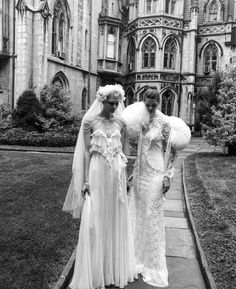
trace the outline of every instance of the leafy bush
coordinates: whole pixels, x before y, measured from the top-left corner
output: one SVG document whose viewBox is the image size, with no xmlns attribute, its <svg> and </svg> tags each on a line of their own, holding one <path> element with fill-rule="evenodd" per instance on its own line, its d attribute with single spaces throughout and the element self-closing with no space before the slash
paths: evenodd
<svg viewBox="0 0 236 289">
<path fill-rule="evenodd" d="M 40 133 L 36 131 L 27 131 L 21 128 L 14 128 L 1 133 L 0 142 L 0 144 L 16 145 L 37 146 L 59 147 L 68 146 L 73 146 L 76 144 L 77 134 L 73 134 L 66 132 L 56 132 L 52 131 L 41 133 Z"/>
<path fill-rule="evenodd" d="M 69 97 L 67 92 L 56 85 L 49 86 L 45 86 L 40 93 L 40 103 L 42 110 L 41 114 L 38 118 L 42 126 L 44 131 L 55 130 L 61 130 L 64 126 L 64 128 L 75 127 L 78 121 L 78 117 L 71 114 L 72 108 L 72 104 Z"/>
<path fill-rule="evenodd" d="M 231 148 L 228 152 L 232 151 L 232 145 L 236 146 L 235 138 L 236 134 L 236 118 L 235 114 L 236 104 L 236 67 L 223 75 L 222 80 L 217 98 L 218 103 L 217 106 L 213 106 L 211 109 L 212 115 L 211 123 L 203 124 L 203 135 L 208 143 L 216 146 L 220 146 L 224 148 Z"/>
<path fill-rule="evenodd" d="M 197 119 L 195 125 L 195 131 L 200 132 L 202 128 L 203 125 L 210 125 L 212 120 L 213 113 L 212 112 L 212 106 L 213 106 L 217 107 L 218 101 L 217 95 L 219 91 L 222 78 L 222 72 L 218 72 L 214 74 L 211 85 L 210 84 L 206 91 L 202 92 L 198 95 L 197 96 L 197 109 L 196 107 L 197 115 Z"/>
<path fill-rule="evenodd" d="M 0 106 L 0 132 L 13 127 L 12 120 L 11 112 L 10 107 L 11 106 L 7 104 L 3 104 L 1 105 Z"/>
<path fill-rule="evenodd" d="M 12 115 L 14 126 L 23 128 L 30 131 L 34 130 L 41 131 L 42 127 L 38 119 L 39 116 L 41 111 L 41 107 L 39 101 L 36 96 L 35 92 L 31 89 L 27 90 L 25 90 L 19 98 L 17 102 L 17 105 L 15 110 L 13 110 Z"/>
<path fill-rule="evenodd" d="M 11 113 L 10 109 L 5 106 L 0 106 L 0 144 L 20 145 L 39 146 L 71 146 L 75 145 L 81 123 L 81 119 L 79 116 L 71 114 L 71 110 L 72 104 L 67 92 L 66 92 L 56 85 L 45 86 L 40 94 L 40 99 L 38 100 L 34 91 L 32 90 L 27 90 L 22 93 L 18 100 L 16 109 Z"/>
</svg>

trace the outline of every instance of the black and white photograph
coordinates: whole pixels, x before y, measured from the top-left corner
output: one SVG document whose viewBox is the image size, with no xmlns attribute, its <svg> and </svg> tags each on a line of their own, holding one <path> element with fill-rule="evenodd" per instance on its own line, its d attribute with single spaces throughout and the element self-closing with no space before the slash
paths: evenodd
<svg viewBox="0 0 236 289">
<path fill-rule="evenodd" d="M 0 289 L 225 289 L 236 289 L 236 34 L 236 0 L 0 0 Z"/>
</svg>

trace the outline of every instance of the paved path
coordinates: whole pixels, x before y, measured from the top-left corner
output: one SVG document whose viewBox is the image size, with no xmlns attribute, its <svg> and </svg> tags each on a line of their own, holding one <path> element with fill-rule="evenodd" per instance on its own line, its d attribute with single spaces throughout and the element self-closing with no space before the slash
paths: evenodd
<svg viewBox="0 0 236 289">
<path fill-rule="evenodd" d="M 168 272 L 169 270 L 169 289 L 206 289 L 206 287 L 201 273 L 195 250 L 195 245 L 193 239 L 185 214 L 185 209 L 183 203 L 182 169 L 183 160 L 189 155 L 196 152 L 212 152 L 216 150 L 215 147 L 209 145 L 200 138 L 193 138 L 189 146 L 179 153 L 179 155 L 176 161 L 175 170 L 175 176 L 172 183 L 170 191 L 166 194 L 165 211 L 166 249 Z M 145 284 L 141 278 L 135 282 L 128 285 L 125 289 L 151 289 L 158 288 Z M 117 287 L 106 287 L 111 289 Z"/>
</svg>

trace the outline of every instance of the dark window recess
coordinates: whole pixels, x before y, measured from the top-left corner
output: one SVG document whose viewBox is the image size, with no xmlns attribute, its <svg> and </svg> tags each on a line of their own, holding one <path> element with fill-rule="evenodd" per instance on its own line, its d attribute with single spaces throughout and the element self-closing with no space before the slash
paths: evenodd
<svg viewBox="0 0 236 289">
<path fill-rule="evenodd" d="M 236 46 L 236 27 L 234 27 L 232 28 L 231 37 L 231 44 L 232 46 Z"/>
</svg>

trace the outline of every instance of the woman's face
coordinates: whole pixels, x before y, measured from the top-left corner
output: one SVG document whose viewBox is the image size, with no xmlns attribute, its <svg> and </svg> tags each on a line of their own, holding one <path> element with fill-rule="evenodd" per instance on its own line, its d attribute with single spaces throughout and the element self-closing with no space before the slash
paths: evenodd
<svg viewBox="0 0 236 289">
<path fill-rule="evenodd" d="M 111 113 L 114 113 L 118 106 L 119 105 L 118 96 L 114 95 L 109 95 L 106 100 L 106 101 L 103 102 L 103 103 L 105 110 L 106 110 Z"/>
<path fill-rule="evenodd" d="M 150 115 L 154 114 L 156 111 L 157 107 L 159 103 L 156 99 L 148 99 L 147 97 L 144 101 L 146 108 Z"/>
</svg>

